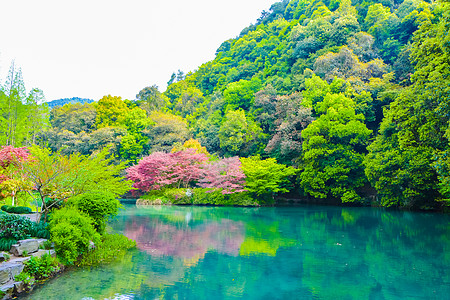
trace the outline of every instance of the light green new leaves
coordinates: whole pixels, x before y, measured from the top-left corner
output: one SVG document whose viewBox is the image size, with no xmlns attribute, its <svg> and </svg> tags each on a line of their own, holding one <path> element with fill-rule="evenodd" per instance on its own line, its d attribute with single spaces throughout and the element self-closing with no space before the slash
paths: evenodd
<svg viewBox="0 0 450 300">
<path fill-rule="evenodd" d="M 277 163 L 276 159 L 272 158 L 261 160 L 260 155 L 247 158 L 241 158 L 242 168 L 243 171 L 246 176 L 246 189 L 250 192 L 255 193 L 258 195 L 269 193 L 286 192 L 290 191 L 281 185 L 289 182 L 288 177 L 296 174 L 297 170 L 292 167 L 288 167 L 282 164 Z"/>
</svg>

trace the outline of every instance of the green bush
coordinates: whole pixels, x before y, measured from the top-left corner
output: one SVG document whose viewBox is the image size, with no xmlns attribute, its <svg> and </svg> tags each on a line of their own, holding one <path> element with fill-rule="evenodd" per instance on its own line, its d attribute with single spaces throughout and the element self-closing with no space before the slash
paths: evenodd
<svg viewBox="0 0 450 300">
<path fill-rule="evenodd" d="M 3 205 L 2 207 L 1 205 L 1 210 L 7 212 L 7 213 L 20 214 L 28 214 L 32 213 L 32 212 L 31 208 L 27 207 L 19 206 Z"/>
<path fill-rule="evenodd" d="M 46 207 L 50 207 L 50 210 L 58 209 L 62 207 L 63 201 L 58 199 L 53 199 L 46 197 L 44 201 L 45 201 L 45 203 Z"/>
<path fill-rule="evenodd" d="M 31 235 L 34 237 L 48 239 L 50 239 L 50 233 L 48 229 L 48 223 L 42 221 L 38 223 L 33 222 L 32 230 L 31 231 Z"/>
<path fill-rule="evenodd" d="M 183 188 L 178 189 L 174 188 L 167 188 L 169 189 L 165 189 L 162 191 L 164 196 L 165 197 L 173 204 L 192 204 L 192 199 L 191 197 L 187 195 L 187 189 L 181 189 Z"/>
<path fill-rule="evenodd" d="M 49 254 L 45 254 L 40 257 L 32 257 L 28 260 L 24 262 L 24 269 L 20 274 L 15 276 L 15 281 L 23 281 L 26 287 L 28 287 L 35 283 L 36 280 L 44 280 L 48 278 L 52 275 L 60 271 L 61 267 L 57 259 L 53 257 Z"/>
<path fill-rule="evenodd" d="M 40 257 L 32 257 L 28 260 L 24 262 L 24 271 L 26 272 L 38 280 L 45 279 L 54 273 L 60 271 L 60 266 L 58 260 L 49 254 L 45 254 Z"/>
<path fill-rule="evenodd" d="M 235 205 L 244 206 L 257 206 L 258 204 L 253 198 L 249 192 L 244 192 L 229 194 L 222 194 L 222 190 L 218 190 L 204 189 L 198 188 L 193 190 L 193 204 L 207 204 L 214 205 L 231 206 Z"/>
<path fill-rule="evenodd" d="M 4 215 L 0 215 L 0 238 L 12 238 L 18 240 L 29 238 L 32 236 L 33 230 L 33 222 L 27 218 L 21 216 L 10 214 L 6 214 Z"/>
<path fill-rule="evenodd" d="M 24 284 L 26 288 L 27 288 L 34 284 L 36 280 L 35 279 L 32 275 L 24 271 L 23 270 L 20 274 L 15 276 L 15 280 L 18 281 L 22 281 Z"/>
<path fill-rule="evenodd" d="M 198 188 L 193 190 L 193 204 L 203 204 L 220 205 L 224 205 L 226 196 L 219 190 L 206 189 L 200 188 Z"/>
<path fill-rule="evenodd" d="M 228 195 L 230 200 L 233 204 L 233 205 L 246 206 L 259 206 L 259 196 L 257 200 L 252 196 L 253 194 L 249 192 L 239 192 L 241 193 L 236 193 Z"/>
<path fill-rule="evenodd" d="M 131 240 L 124 236 L 120 234 L 108 234 L 102 237 L 102 241 L 97 245 L 94 250 L 87 253 L 82 258 L 79 265 L 87 265 L 91 266 L 109 262 L 124 256 L 127 250 L 136 247 L 135 241 Z"/>
<path fill-rule="evenodd" d="M 121 205 L 119 201 L 110 193 L 98 192 L 93 193 L 87 193 L 83 194 L 73 197 L 68 200 L 67 205 L 71 205 L 74 206 L 91 217 L 94 221 L 94 226 L 99 233 L 104 233 L 106 226 L 106 224 L 109 218 L 117 215 L 118 210 Z"/>
<path fill-rule="evenodd" d="M 10 251 L 12 245 L 16 244 L 17 243 L 17 239 L 11 238 L 6 238 L 2 237 L 1 239 L 0 237 L 0 251 Z"/>
<path fill-rule="evenodd" d="M 142 199 L 149 200 L 152 202 L 160 202 L 163 204 L 181 204 L 179 205 L 188 204 L 192 204 L 192 197 L 188 196 L 187 193 L 188 189 L 180 188 L 181 189 L 173 188 L 166 188 L 161 190 L 153 190 L 149 192 L 145 195 L 140 198 Z"/>
<path fill-rule="evenodd" d="M 64 264 L 74 264 L 81 255 L 88 252 L 91 241 L 97 244 L 100 242 L 100 234 L 97 233 L 93 225 L 93 220 L 86 214 L 73 207 L 65 207 L 54 212 L 49 223 L 51 238 L 54 243 L 56 252 Z"/>
</svg>

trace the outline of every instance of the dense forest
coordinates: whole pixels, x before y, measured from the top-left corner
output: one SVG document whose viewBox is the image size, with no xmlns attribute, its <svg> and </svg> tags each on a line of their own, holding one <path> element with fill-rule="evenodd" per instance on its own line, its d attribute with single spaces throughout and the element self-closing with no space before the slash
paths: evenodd
<svg viewBox="0 0 450 300">
<path fill-rule="evenodd" d="M 34 88 L 27 96 L 20 71 L 13 64 L 0 94 L 0 145 L 24 146 L 38 144 L 67 155 L 75 153 L 90 155 L 108 145 L 118 161 L 124 161 L 130 166 L 136 165 L 141 159 L 155 153 L 169 153 L 186 146 L 186 141 L 204 152 L 211 159 L 257 156 L 256 162 L 270 159 L 286 166 L 284 170 L 296 169 L 286 187 L 272 192 L 289 190 L 299 197 L 376 205 L 425 209 L 442 209 L 450 204 L 450 65 L 450 5 L 448 1 L 396 0 L 371 1 L 349 0 L 285 0 L 274 4 L 255 23 L 244 29 L 237 37 L 223 42 L 217 50 L 215 58 L 186 74 L 180 70 L 172 75 L 164 93 L 151 83 L 138 92 L 134 101 L 108 95 L 93 103 L 71 103 L 49 110 L 43 99 L 43 92 Z"/>
</svg>

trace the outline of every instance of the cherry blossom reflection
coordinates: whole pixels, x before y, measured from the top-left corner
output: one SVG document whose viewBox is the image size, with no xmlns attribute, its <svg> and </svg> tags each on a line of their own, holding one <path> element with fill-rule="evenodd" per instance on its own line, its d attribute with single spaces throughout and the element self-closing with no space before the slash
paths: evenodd
<svg viewBox="0 0 450 300">
<path fill-rule="evenodd" d="M 187 264 L 190 260 L 193 264 L 205 255 L 208 250 L 212 250 L 222 254 L 227 254 L 233 256 L 238 256 L 240 247 L 244 240 L 245 230 L 243 223 L 226 219 L 222 219 L 217 221 L 209 221 L 198 224 L 190 224 L 187 222 L 175 222 L 160 218 L 140 217 L 135 217 L 132 221 L 127 224 L 124 233 L 128 237 L 135 240 L 139 249 L 145 251 L 153 256 L 171 256 L 184 259 Z"/>
</svg>

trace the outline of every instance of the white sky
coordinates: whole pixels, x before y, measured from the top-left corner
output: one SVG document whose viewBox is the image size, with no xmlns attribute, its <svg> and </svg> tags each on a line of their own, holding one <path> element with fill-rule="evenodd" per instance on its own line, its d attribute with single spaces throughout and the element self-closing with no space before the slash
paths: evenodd
<svg viewBox="0 0 450 300">
<path fill-rule="evenodd" d="M 97 100 L 108 94 L 134 100 L 136 94 L 143 88 L 154 84 L 158 85 L 160 91 L 164 91 L 171 74 L 179 69 L 186 73 L 194 70 L 202 64 L 213 59 L 216 50 L 223 41 L 237 36 L 242 29 L 255 22 L 263 10 L 267 10 L 278 0 L 230 0 L 226 1 L 206 0 L 174 0 L 170 1 L 142 0 L 79 0 L 75 1 L 59 0 L 0 0 L 0 80 L 4 83 L 11 61 L 15 60 L 17 66 L 21 67 L 25 84 L 28 91 L 35 87 L 43 90 L 47 101 L 63 98 L 79 97 Z"/>
</svg>

